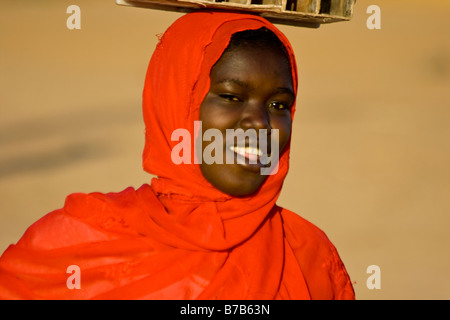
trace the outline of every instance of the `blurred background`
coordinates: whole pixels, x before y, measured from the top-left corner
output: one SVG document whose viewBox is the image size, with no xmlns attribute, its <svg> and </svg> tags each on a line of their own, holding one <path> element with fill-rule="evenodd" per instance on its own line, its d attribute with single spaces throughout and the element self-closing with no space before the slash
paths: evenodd
<svg viewBox="0 0 450 320">
<path fill-rule="evenodd" d="M 358 0 L 352 21 L 322 25 L 318 30 L 277 24 L 291 41 L 297 54 L 300 77 L 299 95 L 294 126 L 291 168 L 278 204 L 300 214 L 324 230 L 337 248 L 352 279 L 358 299 L 450 299 L 450 217 L 450 0 L 395 0 L 373 1 Z M 118 192 L 129 186 L 137 187 L 150 181 L 150 176 L 141 169 L 141 157 L 144 141 L 144 129 L 141 113 L 141 95 L 147 65 L 160 35 L 181 13 L 117 6 L 113 0 L 1 0 L 0 5 L 0 253 L 19 239 L 28 226 L 48 212 L 62 207 L 66 196 L 74 192 Z M 68 30 L 66 8 L 73 3 L 81 7 L 81 30 Z M 381 8 L 381 30 L 369 30 L 366 25 L 368 6 L 374 4 Z M 369 265 L 378 265 L 381 271 L 381 289 L 369 289 L 366 285 Z"/>
</svg>

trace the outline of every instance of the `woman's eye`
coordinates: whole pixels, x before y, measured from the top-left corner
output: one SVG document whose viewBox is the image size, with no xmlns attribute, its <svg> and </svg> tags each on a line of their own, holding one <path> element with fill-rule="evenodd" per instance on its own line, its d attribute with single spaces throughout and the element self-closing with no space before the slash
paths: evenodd
<svg viewBox="0 0 450 320">
<path fill-rule="evenodd" d="M 241 100 L 236 96 L 229 94 L 221 94 L 220 97 L 225 100 L 232 102 L 240 102 Z"/>
<path fill-rule="evenodd" d="M 269 105 L 270 108 L 273 108 L 277 110 L 288 110 L 289 108 L 286 104 L 279 102 L 271 102 Z"/>
</svg>

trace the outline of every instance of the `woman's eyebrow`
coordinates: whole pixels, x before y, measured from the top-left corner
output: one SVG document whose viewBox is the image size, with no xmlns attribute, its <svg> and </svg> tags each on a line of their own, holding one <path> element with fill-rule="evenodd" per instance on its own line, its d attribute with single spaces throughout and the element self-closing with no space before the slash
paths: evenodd
<svg viewBox="0 0 450 320">
<path fill-rule="evenodd" d="M 227 78 L 218 81 L 214 83 L 217 84 L 234 84 L 244 88 L 250 88 L 251 86 L 250 84 L 241 80 L 234 78 Z M 294 91 L 291 89 L 287 87 L 279 87 L 274 90 L 274 93 L 287 93 L 295 97 Z"/>
<path fill-rule="evenodd" d="M 237 85 L 241 87 L 247 88 L 251 86 L 247 83 L 235 78 L 227 78 L 225 79 L 220 80 L 215 84 L 233 84 Z"/>
<path fill-rule="evenodd" d="M 243 88 L 252 88 L 252 86 L 248 83 L 235 78 L 226 78 L 215 82 L 216 85 L 225 84 L 232 84 L 237 85 Z M 274 90 L 274 94 L 288 94 L 295 98 L 295 95 L 292 89 L 287 87 L 279 87 Z"/>
<path fill-rule="evenodd" d="M 293 90 L 287 87 L 280 87 L 275 90 L 275 93 L 280 94 L 288 94 L 295 98 L 295 94 L 294 94 Z"/>
</svg>

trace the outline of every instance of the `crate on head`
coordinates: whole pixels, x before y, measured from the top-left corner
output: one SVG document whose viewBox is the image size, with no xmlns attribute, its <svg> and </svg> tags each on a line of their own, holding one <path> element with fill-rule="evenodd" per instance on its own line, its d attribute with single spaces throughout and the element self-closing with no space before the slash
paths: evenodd
<svg viewBox="0 0 450 320">
<path fill-rule="evenodd" d="M 353 10 L 356 0 L 116 0 L 117 4 L 122 5 L 174 11 L 189 12 L 201 9 L 229 10 L 258 14 L 275 23 L 278 23 L 310 27 L 317 27 L 321 24 L 343 21 L 348 21 L 352 18 Z"/>
</svg>

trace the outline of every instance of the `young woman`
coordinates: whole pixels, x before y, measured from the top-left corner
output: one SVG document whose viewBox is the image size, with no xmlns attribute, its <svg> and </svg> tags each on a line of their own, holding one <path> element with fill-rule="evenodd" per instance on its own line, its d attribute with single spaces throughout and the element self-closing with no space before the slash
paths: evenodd
<svg viewBox="0 0 450 320">
<path fill-rule="evenodd" d="M 322 231 L 297 215 L 275 205 L 288 170 L 291 130 L 297 90 L 297 70 L 293 51 L 287 39 L 278 29 L 261 17 L 243 14 L 200 11 L 180 17 L 165 33 L 152 56 L 144 85 L 143 108 L 146 130 L 146 142 L 143 157 L 144 170 L 158 177 L 137 190 L 129 188 L 119 193 L 72 194 L 67 199 L 64 207 L 45 216 L 30 227 L 16 245 L 10 246 L 0 258 L 0 298 L 19 299 L 354 299 L 354 293 L 350 280 L 335 248 Z M 231 131 L 255 130 L 258 138 L 265 132 L 267 140 L 266 150 L 247 137 L 242 145 L 234 145 L 226 135 Z M 182 141 L 186 147 L 177 154 L 193 161 L 173 162 L 174 151 L 181 142 L 173 134 L 181 129 L 190 134 L 191 139 Z M 217 134 L 215 139 L 203 139 L 209 129 Z M 213 156 L 224 161 L 204 161 L 203 155 Z M 261 161 L 263 154 L 273 155 L 268 163 Z M 269 174 L 261 174 L 261 168 L 274 167 Z"/>
</svg>

